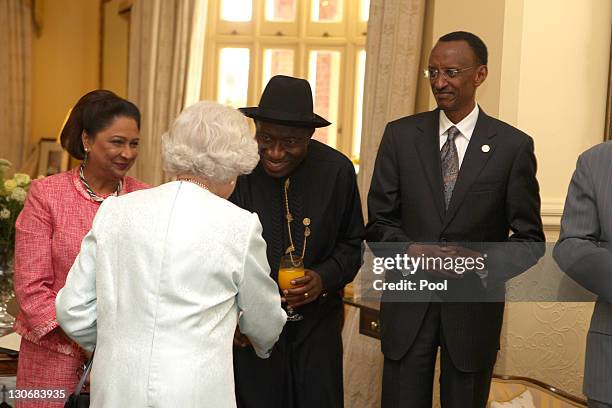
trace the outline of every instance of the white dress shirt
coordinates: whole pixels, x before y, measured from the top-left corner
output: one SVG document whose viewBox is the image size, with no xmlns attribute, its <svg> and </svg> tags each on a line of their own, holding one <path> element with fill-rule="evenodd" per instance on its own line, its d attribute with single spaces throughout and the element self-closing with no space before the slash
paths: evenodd
<svg viewBox="0 0 612 408">
<path fill-rule="evenodd" d="M 446 142 L 448 136 L 447 132 L 453 125 L 462 133 L 455 138 L 455 143 L 458 151 L 459 167 L 460 168 L 470 140 L 476 125 L 479 113 L 479 108 L 477 103 L 475 107 L 463 120 L 456 124 L 455 124 L 447 117 L 443 110 L 440 110 L 439 128 L 440 142 L 440 151 Z"/>
<path fill-rule="evenodd" d="M 448 130 L 454 125 L 461 133 L 455 138 L 455 142 L 458 154 L 459 166 L 460 169 L 472 135 L 475 128 L 479 113 L 479 108 L 477 103 L 473 110 L 462 120 L 459 123 L 455 124 L 447 117 L 443 110 L 440 110 L 439 128 L 440 142 L 440 151 L 446 142 L 448 137 Z M 486 279 L 488 275 L 488 270 L 476 271 L 476 272 L 485 288 L 487 287 Z"/>
</svg>

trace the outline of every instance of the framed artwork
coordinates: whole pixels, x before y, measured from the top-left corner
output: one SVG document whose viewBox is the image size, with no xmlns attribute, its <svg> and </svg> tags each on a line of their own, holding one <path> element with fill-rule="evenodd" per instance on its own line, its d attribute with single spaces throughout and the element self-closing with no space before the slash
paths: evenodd
<svg viewBox="0 0 612 408">
<path fill-rule="evenodd" d="M 69 156 L 62 148 L 60 144 L 54 139 L 42 139 L 39 144 L 39 158 L 37 175 L 49 176 L 64 171 L 68 169 Z"/>
</svg>

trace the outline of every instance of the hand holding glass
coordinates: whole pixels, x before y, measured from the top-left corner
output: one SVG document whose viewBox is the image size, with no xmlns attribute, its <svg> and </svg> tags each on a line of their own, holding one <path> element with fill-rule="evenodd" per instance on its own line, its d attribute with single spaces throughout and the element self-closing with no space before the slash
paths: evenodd
<svg viewBox="0 0 612 408">
<path fill-rule="evenodd" d="M 295 255 L 289 254 L 281 257 L 278 275 L 278 281 L 279 287 L 282 291 L 298 287 L 300 285 L 292 285 L 290 281 L 305 276 L 304 267 L 302 258 Z M 299 321 L 303 319 L 302 315 L 295 313 L 291 306 L 287 306 L 287 321 Z"/>
</svg>

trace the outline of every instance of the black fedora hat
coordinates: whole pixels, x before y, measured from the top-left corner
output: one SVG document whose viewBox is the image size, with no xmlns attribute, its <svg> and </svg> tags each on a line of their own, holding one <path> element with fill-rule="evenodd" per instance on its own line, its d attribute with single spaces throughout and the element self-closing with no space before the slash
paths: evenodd
<svg viewBox="0 0 612 408">
<path fill-rule="evenodd" d="M 282 124 L 288 126 L 299 127 L 316 128 L 329 126 L 331 123 L 313 112 L 313 100 L 310 85 L 307 80 L 281 75 L 276 75 L 270 79 L 264 90 L 259 103 L 258 107 L 247 107 L 238 109 L 246 116 L 258 120 Z"/>
</svg>

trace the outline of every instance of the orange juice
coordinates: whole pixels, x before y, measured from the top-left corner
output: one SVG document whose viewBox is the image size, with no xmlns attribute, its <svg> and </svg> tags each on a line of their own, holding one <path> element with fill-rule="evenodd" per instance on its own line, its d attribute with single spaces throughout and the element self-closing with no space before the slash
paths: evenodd
<svg viewBox="0 0 612 408">
<path fill-rule="evenodd" d="M 299 268 L 291 267 L 289 268 L 283 268 L 279 269 L 278 274 L 278 283 L 281 290 L 290 289 L 297 287 L 299 285 L 291 285 L 290 281 L 304 276 L 304 268 Z"/>
</svg>

